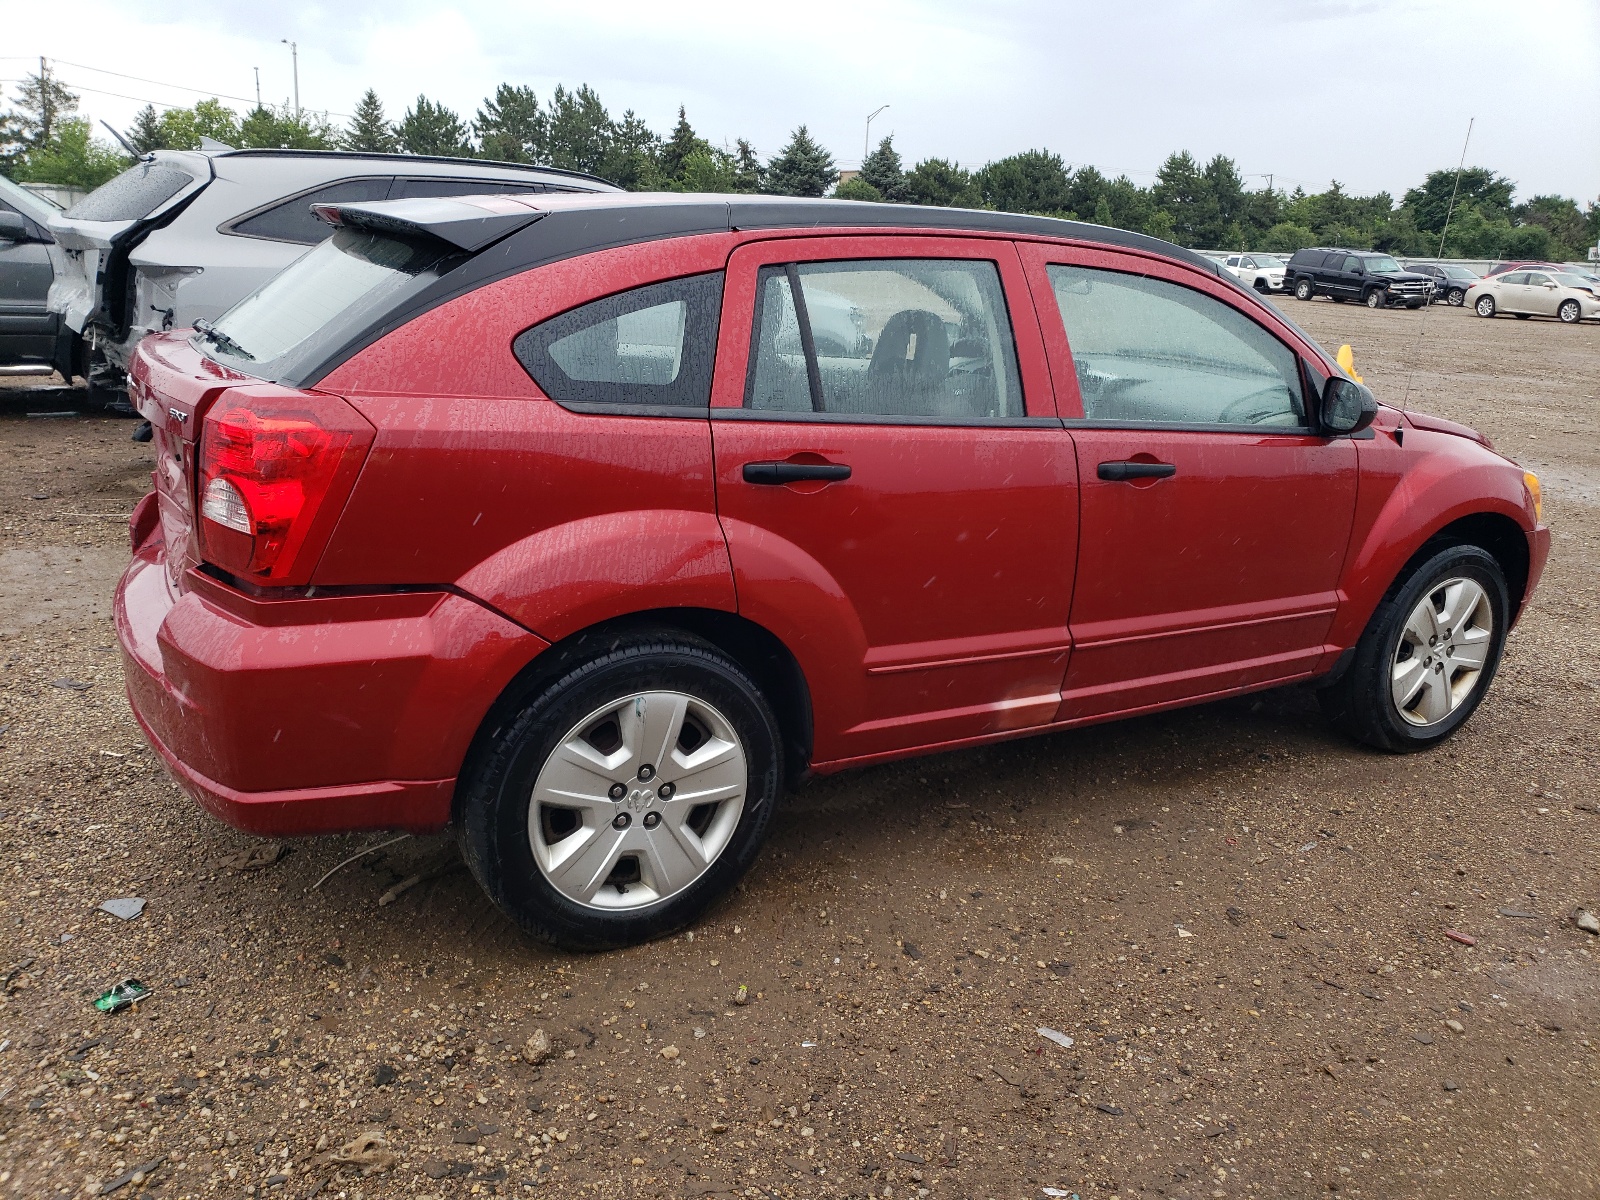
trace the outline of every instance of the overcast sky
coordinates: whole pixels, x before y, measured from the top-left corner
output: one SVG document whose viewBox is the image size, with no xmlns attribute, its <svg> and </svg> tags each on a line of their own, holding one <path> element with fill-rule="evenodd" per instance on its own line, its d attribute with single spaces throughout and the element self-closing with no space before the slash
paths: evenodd
<svg viewBox="0 0 1600 1200">
<path fill-rule="evenodd" d="M 1335 177 L 1350 191 L 1402 193 L 1431 169 L 1455 166 L 1470 117 L 1476 119 L 1467 160 L 1511 176 L 1521 198 L 1550 191 L 1589 201 L 1600 195 L 1600 4 L 1595 0 L 1156 0 L 1125 4 L 1031 0 L 810 0 L 801 5 L 644 0 L 535 3 L 500 0 L 345 0 L 212 0 L 196 5 L 77 0 L 72 5 L 21 2 L 8 6 L 4 51 L 55 58 L 61 78 L 81 91 L 84 112 L 124 127 L 145 100 L 184 105 L 211 93 L 253 99 L 255 66 L 269 104 L 291 94 L 289 38 L 299 43 L 301 103 L 341 118 L 371 85 L 396 119 L 420 91 L 469 117 L 500 80 L 531 85 L 543 100 L 557 82 L 592 84 L 615 115 L 630 107 L 664 133 L 683 103 L 696 130 L 718 145 L 745 136 L 768 156 L 804 121 L 846 167 L 861 158 L 866 113 L 886 103 L 873 137 L 891 133 L 907 162 L 936 154 L 970 165 L 1036 146 L 1147 184 L 1169 151 L 1231 155 L 1242 172 L 1320 191 Z M 31 67 L 27 59 L 3 57 L 0 78 L 14 80 Z"/>
</svg>

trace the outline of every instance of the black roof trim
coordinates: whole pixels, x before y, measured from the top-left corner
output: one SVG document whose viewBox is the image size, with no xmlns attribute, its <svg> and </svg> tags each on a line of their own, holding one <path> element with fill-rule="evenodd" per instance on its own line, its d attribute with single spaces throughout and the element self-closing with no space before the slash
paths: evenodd
<svg viewBox="0 0 1600 1200">
<path fill-rule="evenodd" d="M 1224 282 L 1252 303 L 1284 317 L 1212 259 L 1147 235 L 1070 220 L 987 211 L 821 199 L 712 194 L 565 193 L 517 196 L 529 209 L 528 219 L 504 223 L 492 237 L 483 224 L 480 249 L 395 311 L 285 382 L 309 388 L 359 350 L 431 308 L 487 284 L 542 265 L 609 248 L 667 238 L 735 230 L 884 229 L 1067 239 L 1128 249 L 1178 261 Z M 465 229 L 482 217 L 461 197 L 328 205 L 355 215 L 368 226 L 430 234 L 470 252 Z M 463 232 L 448 235 L 442 231 L 458 224 Z"/>
<path fill-rule="evenodd" d="M 580 171 L 543 165 L 450 156 L 431 156 L 362 151 L 264 148 L 245 148 L 215 152 L 215 157 L 308 157 L 354 159 L 388 162 L 420 162 L 446 164 L 468 167 L 481 166 L 562 176 L 602 184 L 609 189 L 621 190 L 614 184 L 596 175 Z"/>
</svg>

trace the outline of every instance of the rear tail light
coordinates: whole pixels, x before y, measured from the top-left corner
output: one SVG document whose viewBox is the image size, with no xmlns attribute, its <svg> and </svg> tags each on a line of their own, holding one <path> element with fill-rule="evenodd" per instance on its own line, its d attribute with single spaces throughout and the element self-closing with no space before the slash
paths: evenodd
<svg viewBox="0 0 1600 1200">
<path fill-rule="evenodd" d="M 371 426 L 348 404 L 335 396 L 262 389 L 230 389 L 205 416 L 200 438 L 200 546 L 204 560 L 250 582 L 265 585 L 306 584 L 375 434 Z"/>
</svg>

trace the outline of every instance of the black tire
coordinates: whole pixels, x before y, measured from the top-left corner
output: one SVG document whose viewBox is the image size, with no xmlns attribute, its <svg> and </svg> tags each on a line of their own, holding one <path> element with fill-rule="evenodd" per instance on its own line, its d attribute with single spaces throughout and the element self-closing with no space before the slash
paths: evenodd
<svg viewBox="0 0 1600 1200">
<path fill-rule="evenodd" d="M 1265 280 L 1258 276 L 1255 280 L 1253 286 L 1259 293 L 1264 295 L 1268 293 L 1269 289 Z"/>
<path fill-rule="evenodd" d="M 1465 290 L 1458 288 L 1452 288 L 1446 293 L 1446 302 L 1452 306 L 1459 307 L 1463 305 L 1465 300 Z"/>
<path fill-rule="evenodd" d="M 1379 309 L 1385 306 L 1386 292 L 1381 288 L 1372 288 L 1363 295 L 1363 303 L 1370 309 Z"/>
<path fill-rule="evenodd" d="M 1407 302 L 1406 306 L 1408 310 L 1417 310 L 1424 307 L 1425 302 L 1420 300 Z"/>
<path fill-rule="evenodd" d="M 1568 299 L 1559 306 L 1557 315 L 1563 323 L 1576 324 L 1581 320 L 1581 307 L 1578 301 L 1574 299 Z"/>
<path fill-rule="evenodd" d="M 1479 546 L 1456 544 L 1442 546 L 1392 587 L 1375 612 L 1357 645 L 1352 663 L 1335 683 L 1317 692 L 1323 711 L 1331 722 L 1354 739 L 1381 750 L 1400 754 L 1428 749 L 1450 736 L 1473 714 L 1492 682 L 1504 648 L 1510 605 L 1504 573 L 1496 559 Z M 1493 627 L 1484 664 L 1471 690 L 1445 718 L 1428 725 L 1413 724 L 1401 715 L 1391 691 L 1391 674 L 1408 618 L 1427 595 L 1446 581 L 1466 577 L 1482 585 L 1492 611 Z"/>
<path fill-rule="evenodd" d="M 1474 310 L 1479 317 L 1490 318 L 1496 316 L 1497 308 L 1494 298 L 1490 295 L 1483 295 L 1478 298 L 1474 305 Z"/>
<path fill-rule="evenodd" d="M 588 951 L 612 949 L 668 935 L 694 920 L 737 882 L 756 857 L 781 791 L 783 771 L 779 727 L 768 702 L 746 673 L 710 644 L 678 631 L 641 632 L 609 644 L 604 652 L 565 671 L 487 731 L 463 774 L 456 809 L 458 839 L 465 861 L 491 900 L 529 936 L 570 949 Z M 535 783 L 554 750 L 576 725 L 605 704 L 644 690 L 673 690 L 703 701 L 724 715 L 739 739 L 748 765 L 748 784 L 738 822 L 722 850 L 692 883 L 663 899 L 639 908 L 609 910 L 583 904 L 562 893 L 547 879 L 535 858 L 528 827 Z"/>
<path fill-rule="evenodd" d="M 1295 298 L 1302 301 L 1309 301 L 1315 297 L 1315 287 L 1311 280 L 1302 278 L 1295 282 L 1294 291 Z"/>
<path fill-rule="evenodd" d="M 1346 302 L 1346 297 L 1335 295 L 1329 297 L 1333 302 L 1341 304 Z"/>
</svg>

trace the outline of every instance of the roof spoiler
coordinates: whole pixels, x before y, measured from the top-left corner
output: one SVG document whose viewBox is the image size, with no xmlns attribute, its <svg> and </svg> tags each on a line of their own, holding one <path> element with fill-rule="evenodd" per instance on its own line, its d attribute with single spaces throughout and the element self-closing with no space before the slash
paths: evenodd
<svg viewBox="0 0 1600 1200">
<path fill-rule="evenodd" d="M 337 227 L 353 227 L 392 234 L 429 237 L 471 254 L 540 219 L 546 214 L 524 199 L 506 195 L 478 195 L 351 203 L 343 202 L 313 204 L 310 209 L 317 217 Z"/>
</svg>

